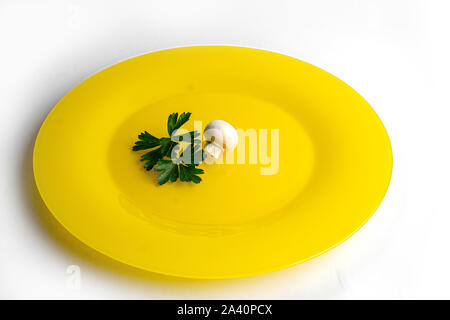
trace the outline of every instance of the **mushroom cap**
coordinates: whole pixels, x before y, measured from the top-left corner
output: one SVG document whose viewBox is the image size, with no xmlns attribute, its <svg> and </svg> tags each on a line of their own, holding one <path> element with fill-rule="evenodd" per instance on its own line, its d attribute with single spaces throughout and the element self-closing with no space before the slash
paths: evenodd
<svg viewBox="0 0 450 320">
<path fill-rule="evenodd" d="M 220 145 L 225 145 L 226 149 L 230 151 L 236 148 L 238 141 L 238 134 L 236 130 L 232 125 L 227 122 L 223 120 L 214 120 L 207 124 L 204 131 L 205 133 L 205 137 L 206 141 L 210 141 L 214 140 L 214 142 Z"/>
</svg>

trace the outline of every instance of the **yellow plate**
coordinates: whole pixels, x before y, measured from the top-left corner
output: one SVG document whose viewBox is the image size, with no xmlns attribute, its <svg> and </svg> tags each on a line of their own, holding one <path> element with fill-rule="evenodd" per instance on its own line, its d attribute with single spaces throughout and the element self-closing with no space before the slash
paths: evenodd
<svg viewBox="0 0 450 320">
<path fill-rule="evenodd" d="M 336 246 L 350 236 L 366 222 L 381 202 L 389 184 L 392 167 L 392 153 L 388 136 L 380 120 L 365 100 L 346 84 L 323 70 L 301 61 L 276 53 L 240 47 L 207 46 L 179 48 L 155 52 L 130 59 L 103 70 L 80 84 L 65 96 L 50 113 L 41 128 L 35 144 L 34 157 L 34 170 L 37 186 L 44 201 L 57 220 L 79 239 L 100 252 L 124 263 L 162 274 L 195 278 L 233 278 L 269 272 L 294 265 L 314 257 Z M 210 120 L 223 119 L 242 129 L 266 129 L 270 140 L 272 130 L 279 130 L 279 162 L 277 168 L 275 156 L 263 165 L 259 154 L 254 164 L 248 155 L 244 164 L 201 164 L 205 171 L 201 184 L 178 182 L 157 186 L 155 173 L 144 171 L 138 153 L 130 150 L 140 131 L 147 130 L 156 136 L 167 136 L 166 121 L 170 112 L 192 112 L 192 117 L 185 127 L 191 130 L 194 120 L 202 121 L 205 126 Z M 263 168 L 273 174 L 261 174 Z"/>
</svg>

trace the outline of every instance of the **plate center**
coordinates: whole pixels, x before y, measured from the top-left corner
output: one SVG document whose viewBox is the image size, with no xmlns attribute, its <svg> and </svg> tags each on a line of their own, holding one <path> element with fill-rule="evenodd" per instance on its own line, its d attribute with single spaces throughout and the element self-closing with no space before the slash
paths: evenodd
<svg viewBox="0 0 450 320">
<path fill-rule="evenodd" d="M 148 104 L 130 117 L 118 128 L 111 143 L 108 155 L 108 161 L 110 172 L 120 191 L 121 202 L 128 211 L 145 219 L 156 220 L 182 228 L 188 225 L 211 226 L 226 226 L 236 228 L 276 216 L 281 209 L 299 195 L 307 183 L 313 170 L 314 154 L 310 139 L 298 120 L 284 111 L 283 107 L 262 99 L 238 93 L 208 92 L 199 93 L 189 92 Z M 239 131 L 240 141 L 234 153 L 225 154 L 222 164 L 200 164 L 206 173 L 201 176 L 203 180 L 200 184 L 188 183 L 179 181 L 158 186 L 155 171 L 146 172 L 139 160 L 141 154 L 146 152 L 132 152 L 131 148 L 140 132 L 147 131 L 157 137 L 168 136 L 166 126 L 167 118 L 170 112 L 192 112 L 191 120 L 182 128 L 189 130 L 196 129 L 202 131 L 209 121 L 220 119 L 229 122 Z"/>
</svg>

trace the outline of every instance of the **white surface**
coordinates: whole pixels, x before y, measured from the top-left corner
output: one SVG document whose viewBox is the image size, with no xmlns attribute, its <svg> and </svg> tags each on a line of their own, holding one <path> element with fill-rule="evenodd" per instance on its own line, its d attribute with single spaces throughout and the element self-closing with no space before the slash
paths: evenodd
<svg viewBox="0 0 450 320">
<path fill-rule="evenodd" d="M 443 1 L 388 0 L 356 1 L 278 1 L 207 0 L 201 1 L 2 1 L 0 5 L 0 178 L 0 298 L 191 298 L 285 298 L 289 299 L 380 298 L 450 298 L 450 259 L 448 247 L 450 240 L 450 214 L 448 196 L 450 176 L 448 76 L 449 66 L 448 32 L 450 28 L 447 15 L 450 6 Z M 34 203 L 31 157 L 34 138 L 43 119 L 59 99 L 76 84 L 103 67 L 132 56 L 165 48 L 204 44 L 240 45 L 277 51 L 307 61 L 336 75 L 357 90 L 372 105 L 387 127 L 394 149 L 394 173 L 387 196 L 373 218 L 353 237 L 335 250 L 304 264 L 282 271 L 250 278 L 221 281 L 176 280 L 136 270 L 105 258 L 80 244 Z M 69 265 L 81 266 L 80 289 L 67 284 L 70 278 L 66 271 Z"/>
</svg>

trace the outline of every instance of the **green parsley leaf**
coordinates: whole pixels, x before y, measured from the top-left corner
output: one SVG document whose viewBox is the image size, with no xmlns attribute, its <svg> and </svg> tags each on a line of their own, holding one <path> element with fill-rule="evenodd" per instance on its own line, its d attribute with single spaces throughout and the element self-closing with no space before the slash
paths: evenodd
<svg viewBox="0 0 450 320">
<path fill-rule="evenodd" d="M 177 119 L 178 117 L 178 113 L 173 113 L 169 115 L 167 125 L 168 132 L 170 136 L 171 136 L 173 132 L 176 128 Z"/>
<path fill-rule="evenodd" d="M 203 174 L 205 170 L 197 168 L 196 169 L 195 165 L 189 165 L 187 166 L 183 164 L 179 164 L 179 169 L 180 181 L 184 181 L 187 182 L 191 181 L 197 184 L 201 182 L 203 180 L 197 175 L 199 174 Z"/>
<path fill-rule="evenodd" d="M 161 147 L 146 153 L 141 156 L 141 161 L 145 161 L 144 167 L 147 171 L 151 170 L 158 161 L 162 157 L 161 152 L 162 148 Z"/>
<path fill-rule="evenodd" d="M 172 133 L 177 129 L 181 128 L 182 125 L 186 123 L 189 119 L 191 115 L 190 111 L 186 113 L 183 112 L 178 118 L 178 113 L 173 113 L 169 116 L 167 124 L 167 127 L 169 135 L 172 136 Z"/>
<path fill-rule="evenodd" d="M 174 163 L 170 160 L 164 160 L 162 159 L 158 161 L 157 166 L 153 169 L 156 171 L 161 173 L 157 176 L 157 180 L 160 185 L 161 185 L 165 184 L 170 178 L 172 182 L 176 181 L 176 179 L 178 176 L 178 165 Z"/>
<path fill-rule="evenodd" d="M 191 113 L 190 112 L 186 113 L 183 112 L 179 117 L 177 121 L 176 126 L 175 128 L 178 129 L 188 121 L 191 115 Z"/>
<path fill-rule="evenodd" d="M 144 150 L 156 147 L 156 146 L 160 145 L 160 139 L 157 138 L 153 136 L 146 131 L 137 136 L 139 140 L 138 140 L 133 147 L 133 151 Z"/>
<path fill-rule="evenodd" d="M 178 117 L 178 113 L 173 113 L 169 115 L 167 123 L 167 129 L 172 138 L 169 137 L 157 138 L 146 131 L 142 133 L 138 136 L 138 140 L 133 147 L 133 151 L 145 150 L 155 148 L 147 152 L 141 156 L 141 161 L 145 162 L 144 167 L 149 172 L 153 167 L 156 172 L 160 172 L 157 177 L 158 184 L 163 185 L 169 181 L 173 182 L 178 181 L 200 183 L 202 179 L 197 175 L 205 173 L 202 169 L 196 168 L 199 164 L 205 158 L 205 154 L 201 148 L 201 139 L 196 139 L 201 133 L 194 131 L 172 136 L 173 133 L 189 120 L 191 113 L 186 113 L 182 112 Z M 184 142 L 182 152 L 174 159 L 164 159 L 171 158 L 174 149 L 180 150 L 181 146 L 180 142 Z M 189 153 L 189 157 L 183 157 L 183 153 Z"/>
<path fill-rule="evenodd" d="M 171 138 L 162 138 L 159 140 L 162 148 L 161 152 L 162 156 L 166 157 L 170 157 L 171 156 L 171 152 L 173 148 L 177 143 L 172 141 Z"/>
</svg>

